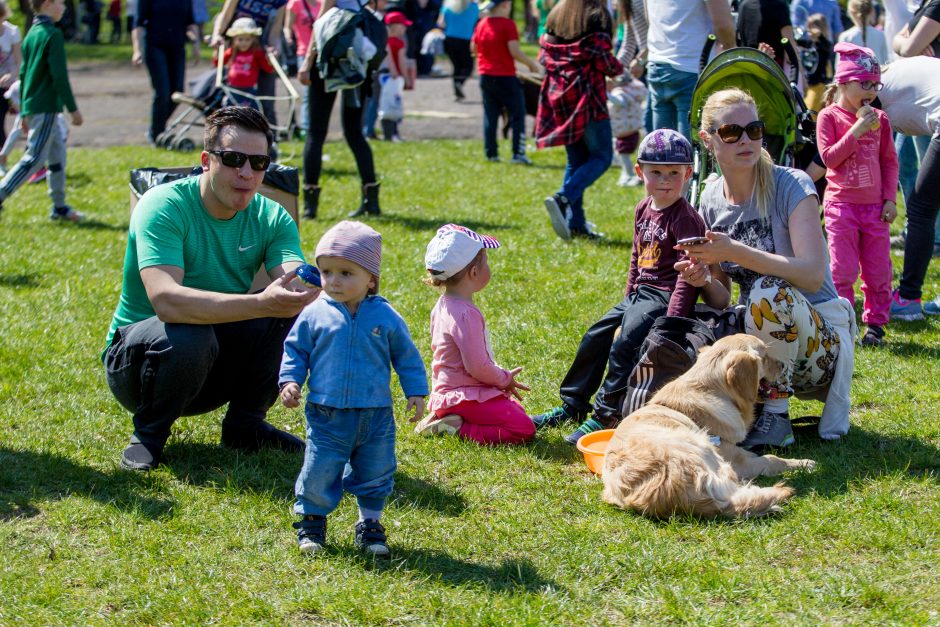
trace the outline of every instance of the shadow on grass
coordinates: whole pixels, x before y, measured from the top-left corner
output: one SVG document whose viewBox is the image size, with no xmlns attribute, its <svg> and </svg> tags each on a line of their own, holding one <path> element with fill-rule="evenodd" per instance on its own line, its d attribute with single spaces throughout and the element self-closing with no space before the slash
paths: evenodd
<svg viewBox="0 0 940 627">
<path fill-rule="evenodd" d="M 303 463 L 303 452 L 295 454 L 272 450 L 265 450 L 249 454 L 217 445 L 170 440 L 164 451 L 163 463 L 181 482 L 195 486 L 215 488 L 233 487 L 237 489 L 257 492 L 276 491 L 288 496 L 293 493 L 293 485 Z"/>
<path fill-rule="evenodd" d="M 0 274 L 0 287 L 23 288 L 37 288 L 41 286 L 40 282 L 38 279 L 39 275 L 34 273 L 26 274 Z"/>
<path fill-rule="evenodd" d="M 364 556 L 352 547 L 339 549 L 338 553 L 357 558 L 369 567 L 379 570 L 394 570 L 414 573 L 422 577 L 430 577 L 443 583 L 455 586 L 480 586 L 499 593 L 515 593 L 522 591 L 529 593 L 538 593 L 548 589 L 564 592 L 562 588 L 552 580 L 542 576 L 528 559 L 520 558 L 508 558 L 494 566 L 470 562 L 458 559 L 442 551 L 423 549 L 404 549 L 393 546 L 393 556 L 391 560 L 373 560 Z"/>
<path fill-rule="evenodd" d="M 914 357 L 932 359 L 940 359 L 940 347 L 931 346 L 927 346 L 920 342 L 899 341 L 893 336 L 882 349 L 901 357 Z"/>
<path fill-rule="evenodd" d="M 397 501 L 398 507 L 407 506 L 435 511 L 448 516 L 458 516 L 466 510 L 467 506 L 465 499 L 455 490 L 444 485 L 437 484 L 421 479 L 415 478 L 403 473 L 399 470 L 395 476 L 395 485 L 392 498 Z"/>
<path fill-rule="evenodd" d="M 127 232 L 129 228 L 129 223 L 126 222 L 121 224 L 112 224 L 100 221 L 93 218 L 87 218 L 81 222 L 75 224 L 75 227 L 80 229 L 93 230 L 122 232 Z"/>
<path fill-rule="evenodd" d="M 578 462 L 583 463 L 583 455 L 576 447 L 564 441 L 561 431 L 568 433 L 574 429 L 567 426 L 563 429 L 558 429 L 559 437 L 547 436 L 548 431 L 542 432 L 537 432 L 535 439 L 529 445 L 531 453 L 536 457 L 545 461 L 567 464 Z"/>
<path fill-rule="evenodd" d="M 169 514 L 176 502 L 165 498 L 152 498 L 141 496 L 141 492 L 148 488 L 149 481 L 146 475 L 116 469 L 106 472 L 83 465 L 60 455 L 40 451 L 20 450 L 0 446 L 0 521 L 38 516 L 41 512 L 34 502 L 66 498 L 75 495 L 95 500 L 118 508 L 123 511 L 132 511 L 150 519 L 159 519 Z"/>
<path fill-rule="evenodd" d="M 849 433 L 840 440 L 833 442 L 822 441 L 816 435 L 816 428 L 813 424 L 795 429 L 798 444 L 782 454 L 791 458 L 808 458 L 817 461 L 817 470 L 812 473 L 796 473 L 786 481 L 800 492 L 813 491 L 822 496 L 831 496 L 845 493 L 853 483 L 900 472 L 912 477 L 928 477 L 940 482 L 940 449 L 915 437 L 877 433 L 853 425 Z"/>
</svg>

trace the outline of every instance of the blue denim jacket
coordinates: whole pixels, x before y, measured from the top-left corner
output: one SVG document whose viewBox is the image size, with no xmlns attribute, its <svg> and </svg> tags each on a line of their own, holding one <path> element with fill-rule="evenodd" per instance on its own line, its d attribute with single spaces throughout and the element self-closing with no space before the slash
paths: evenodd
<svg viewBox="0 0 940 627">
<path fill-rule="evenodd" d="M 428 392 L 427 376 L 422 358 L 414 344 L 404 320 L 381 296 L 367 296 L 360 304 L 355 316 L 351 316 L 346 306 L 331 299 L 325 293 L 301 312 L 285 341 L 279 377 L 279 387 L 290 381 L 303 385 L 309 373 L 308 402 L 338 408 L 390 407 L 392 403 L 390 387 L 391 367 L 396 369 L 405 397 L 426 396 Z"/>
</svg>

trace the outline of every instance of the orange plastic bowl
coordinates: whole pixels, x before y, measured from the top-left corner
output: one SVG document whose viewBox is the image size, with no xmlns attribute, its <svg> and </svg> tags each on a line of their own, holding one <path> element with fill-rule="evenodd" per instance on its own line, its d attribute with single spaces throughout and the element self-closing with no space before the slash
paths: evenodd
<svg viewBox="0 0 940 627">
<path fill-rule="evenodd" d="M 589 469 L 595 474 L 600 475 L 603 469 L 605 455 L 611 439 L 616 431 L 613 429 L 606 429 L 593 432 L 586 435 L 577 441 L 577 449 L 583 454 L 585 462 Z"/>
</svg>

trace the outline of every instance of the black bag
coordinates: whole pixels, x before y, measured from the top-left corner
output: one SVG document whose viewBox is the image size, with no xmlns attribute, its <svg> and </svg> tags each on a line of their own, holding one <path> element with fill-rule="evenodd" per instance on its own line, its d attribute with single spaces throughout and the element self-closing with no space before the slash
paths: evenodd
<svg viewBox="0 0 940 627">
<path fill-rule="evenodd" d="M 675 316 L 662 316 L 655 321 L 640 349 L 640 357 L 630 376 L 627 391 L 621 413 L 624 417 L 642 407 L 662 387 L 686 372 L 694 363 L 701 348 L 713 344 L 716 340 L 710 328 L 703 321 Z"/>
<path fill-rule="evenodd" d="M 388 35 L 387 28 L 382 20 L 377 17 L 377 15 L 367 8 L 363 8 L 360 12 L 363 17 L 362 22 L 360 26 L 364 34 L 375 46 L 378 52 L 368 61 L 369 77 L 368 81 L 377 73 L 383 61 L 387 55 L 387 49 Z"/>
</svg>

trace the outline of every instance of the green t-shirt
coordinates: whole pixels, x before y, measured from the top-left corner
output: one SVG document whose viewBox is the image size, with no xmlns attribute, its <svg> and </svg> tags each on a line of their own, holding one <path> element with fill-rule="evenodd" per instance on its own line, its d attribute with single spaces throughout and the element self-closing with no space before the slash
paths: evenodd
<svg viewBox="0 0 940 627">
<path fill-rule="evenodd" d="M 256 272 L 263 262 L 268 271 L 286 262 L 303 260 L 298 230 L 291 217 L 281 205 L 257 193 L 247 208 L 228 220 L 213 218 L 203 206 L 199 192 L 200 175 L 173 182 L 160 185 L 150 190 L 139 200 L 131 218 L 126 252 L 121 296 L 113 317 L 107 337 L 107 347 L 111 343 L 115 329 L 155 315 L 140 276 L 140 270 L 151 266 L 168 265 L 180 267 L 184 270 L 183 285 L 195 289 L 233 294 L 248 294 Z"/>
</svg>

